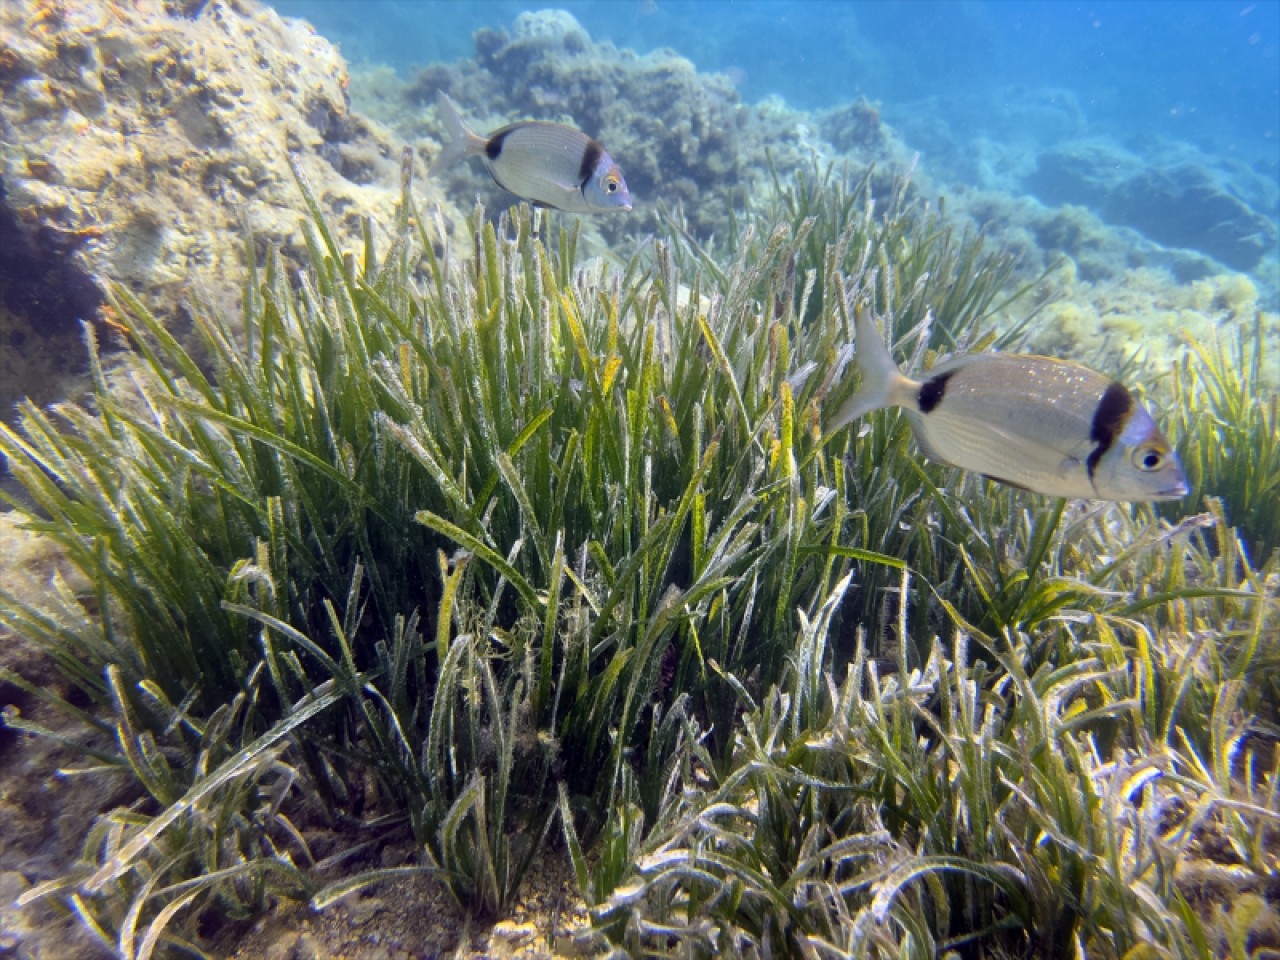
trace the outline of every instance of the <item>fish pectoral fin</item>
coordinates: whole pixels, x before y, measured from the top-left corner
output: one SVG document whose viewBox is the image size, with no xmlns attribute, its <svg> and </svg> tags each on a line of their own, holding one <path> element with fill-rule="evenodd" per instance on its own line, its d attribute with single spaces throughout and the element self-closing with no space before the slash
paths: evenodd
<svg viewBox="0 0 1280 960">
<path fill-rule="evenodd" d="M 908 416 L 912 422 L 914 429 L 913 431 L 917 445 L 924 456 L 934 462 L 954 466 L 958 466 L 951 459 L 945 456 L 931 443 L 921 421 L 921 415 L 912 411 L 908 411 Z"/>
<path fill-rule="evenodd" d="M 554 188 L 556 196 L 534 200 L 530 201 L 533 205 L 561 211 L 581 209 L 581 192 L 576 186 L 566 186 L 565 184 L 550 180 L 546 182 L 548 188 Z"/>
</svg>

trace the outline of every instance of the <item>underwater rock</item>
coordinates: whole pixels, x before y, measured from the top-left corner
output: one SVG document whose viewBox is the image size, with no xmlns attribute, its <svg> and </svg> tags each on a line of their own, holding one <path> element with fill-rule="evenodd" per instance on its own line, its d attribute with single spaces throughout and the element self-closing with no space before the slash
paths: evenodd
<svg viewBox="0 0 1280 960">
<path fill-rule="evenodd" d="M 1042 142 L 1058 142 L 1068 138 L 1081 136 L 1089 127 L 1087 115 L 1076 91 L 1064 87 L 1035 85 L 1029 86 L 1020 83 L 994 88 L 981 106 L 982 120 L 987 122 L 993 135 L 1000 139 L 1023 138 L 1031 137 Z"/>
<path fill-rule="evenodd" d="M 1188 341 L 1209 345 L 1229 329 L 1257 330 L 1267 357 L 1280 348 L 1280 315 L 1259 310 L 1259 293 L 1255 285 L 1243 274 L 1219 274 L 1189 283 L 1180 283 L 1165 270 L 1145 268 L 1127 270 L 1109 280 L 1093 283 L 1081 278 L 1073 261 L 1065 260 L 1051 279 L 1057 295 L 1039 314 L 1033 333 L 1034 349 L 1054 355 L 1092 358 L 1121 357 L 1126 364 L 1145 365 L 1156 371 L 1166 370 L 1188 352 Z M 1280 384 L 1280 369 L 1262 370 L 1261 382 L 1273 388 Z"/>
<path fill-rule="evenodd" d="M 475 33 L 476 54 L 471 60 L 426 66 L 407 86 L 404 97 L 419 119 L 406 115 L 402 133 L 441 142 L 445 137 L 443 123 L 425 121 L 441 89 L 458 103 L 477 132 L 488 132 L 515 119 L 540 119 L 571 123 L 599 140 L 622 168 L 637 206 L 630 215 L 590 223 L 612 242 L 653 230 L 656 206 L 681 207 L 687 228 L 702 239 L 725 229 L 733 209 L 741 209 L 768 180 L 770 159 L 784 179 L 796 168 L 811 169 L 813 161 L 834 159 L 845 149 L 857 163 L 878 162 L 886 181 L 909 164 L 911 154 L 866 100 L 834 112 L 821 122 L 849 145 L 839 149 L 823 138 L 826 130 L 803 113 L 767 101 L 754 106 L 742 103 L 733 81 L 727 75 L 699 72 L 691 61 L 666 48 L 642 55 L 592 39 L 570 14 L 556 9 L 520 14 L 510 33 L 486 28 Z M 493 208 L 515 202 L 492 186 L 477 163 L 449 170 L 450 195 L 479 195 Z"/>
<path fill-rule="evenodd" d="M 1131 178 L 1110 194 L 1103 209 L 1104 218 L 1134 227 L 1150 238 L 1167 245 L 1201 250 L 1225 265 L 1238 270 L 1251 270 L 1268 252 L 1275 251 L 1279 236 L 1274 222 L 1251 209 L 1207 170 L 1199 166 L 1187 164 L 1167 169 L 1148 169 Z"/>
<path fill-rule="evenodd" d="M 125 282 L 166 321 L 180 317 L 192 296 L 233 317 L 239 300 L 246 234 L 261 248 L 268 242 L 299 250 L 300 197 L 287 163 L 293 153 L 340 237 L 355 246 L 364 215 L 389 223 L 399 194 L 399 145 L 388 132 L 348 109 L 346 66 L 336 47 L 300 21 L 287 20 L 252 0 L 213 0 L 209 2 L 7 0 L 0 8 L 0 299 L 10 348 L 26 357 L 38 349 L 33 336 L 78 335 L 78 320 L 95 320 L 100 280 Z M 0 400 L 3 415 L 30 385 L 5 378 Z M 57 353 L 78 363 L 85 351 L 58 342 Z M 38 264 L 43 287 L 33 291 L 32 264 Z"/>
<path fill-rule="evenodd" d="M 947 198 L 947 210 L 971 221 L 995 241 L 1018 255 L 1020 275 L 1031 280 L 1065 256 L 1069 257 L 1080 277 L 1091 283 L 1105 283 L 1123 277 L 1127 271 L 1144 268 L 1164 271 L 1178 283 L 1189 283 L 1221 272 L 1222 268 L 1207 256 L 1194 250 L 1164 247 L 1131 228 L 1108 224 L 1088 207 L 1072 204 L 1048 207 L 1029 196 L 1017 196 L 996 190 L 957 190 Z"/>
<path fill-rule="evenodd" d="M 558 9 L 547 9 L 539 11 L 529 11 L 519 14 L 514 23 L 515 38 L 542 40 L 559 45 L 569 51 L 580 53 L 586 51 L 590 43 L 589 35 L 572 14 L 567 11 Z"/>
<path fill-rule="evenodd" d="M 1128 179 L 1139 174 L 1145 166 L 1142 159 L 1108 140 L 1075 140 L 1040 153 L 1034 171 L 1027 179 L 1025 185 L 1044 203 L 1053 205 L 1076 204 L 1098 210 L 1104 206 L 1110 194 Z"/>
<path fill-rule="evenodd" d="M 885 144 L 886 133 L 880 117 L 879 108 L 864 97 L 859 97 L 856 101 L 836 108 L 826 113 L 822 118 L 820 129 L 826 140 L 842 153 L 849 153 L 868 150 L 882 150 Z"/>
<path fill-rule="evenodd" d="M 1089 125 L 1076 92 L 1061 87 L 1014 85 L 992 87 L 984 92 L 965 86 L 956 91 L 938 89 L 919 99 L 890 101 L 883 106 L 888 121 L 913 147 L 920 150 L 937 172 L 946 171 L 946 179 L 988 189 L 1016 190 L 1035 169 L 1039 145 L 1084 137 Z"/>
<path fill-rule="evenodd" d="M 1025 183 L 1045 204 L 1075 204 L 1091 208 L 1107 222 L 1135 229 L 1152 241 L 1170 247 L 1199 251 L 1236 270 L 1252 270 L 1267 253 L 1276 250 L 1278 235 L 1274 222 L 1253 207 L 1219 175 L 1199 163 L 1185 162 L 1156 166 L 1110 141 L 1074 141 L 1041 153 L 1035 171 Z"/>
<path fill-rule="evenodd" d="M 102 293 L 74 255 L 89 237 L 52 228 L 34 229 L 27 226 L 4 203 L 4 183 L 0 179 L 0 417 L 7 413 L 15 400 L 25 396 L 42 405 L 60 398 L 57 385 L 60 372 L 87 368 L 79 320 L 96 317 Z"/>
</svg>

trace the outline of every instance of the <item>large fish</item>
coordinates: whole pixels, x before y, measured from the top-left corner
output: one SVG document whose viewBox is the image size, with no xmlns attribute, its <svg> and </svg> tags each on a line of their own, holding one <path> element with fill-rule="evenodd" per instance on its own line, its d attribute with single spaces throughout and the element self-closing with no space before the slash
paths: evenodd
<svg viewBox="0 0 1280 960">
<path fill-rule="evenodd" d="M 479 156 L 495 182 L 505 190 L 532 203 L 564 211 L 587 214 L 631 211 L 633 202 L 621 170 L 598 142 L 572 126 L 540 121 L 522 121 L 501 128 L 486 136 L 477 135 L 465 125 L 455 103 L 441 91 L 437 98 L 440 113 L 450 130 L 451 139 L 429 169 L 432 176 L 465 157 Z"/>
<path fill-rule="evenodd" d="M 1126 501 L 1172 500 L 1187 495 L 1188 484 L 1174 452 L 1147 410 L 1122 384 L 1077 363 L 1037 356 L 995 353 L 967 354 L 933 367 L 921 383 L 905 377 L 896 366 L 868 311 L 860 309 L 855 313 L 856 362 L 863 379 L 860 388 L 843 404 L 829 428 L 834 430 L 875 409 L 896 406 L 906 409 L 919 445 L 928 458 L 983 474 L 991 479 L 1050 496 Z"/>
</svg>

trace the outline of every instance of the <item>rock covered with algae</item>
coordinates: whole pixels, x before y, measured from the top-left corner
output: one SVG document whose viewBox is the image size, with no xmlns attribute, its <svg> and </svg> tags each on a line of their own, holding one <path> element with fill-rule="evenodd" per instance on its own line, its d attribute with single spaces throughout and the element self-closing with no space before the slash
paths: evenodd
<svg viewBox="0 0 1280 960">
<path fill-rule="evenodd" d="M 1041 153 L 1027 184 L 1037 196 L 1049 203 L 1086 205 L 1108 222 L 1133 228 L 1162 245 L 1198 250 L 1230 268 L 1243 271 L 1254 269 L 1280 242 L 1275 220 L 1280 211 L 1280 190 L 1274 182 L 1238 163 L 1231 166 L 1229 177 L 1190 147 L 1169 145 L 1167 162 L 1152 165 L 1110 140 L 1072 140 Z"/>
<path fill-rule="evenodd" d="M 690 60 L 666 48 L 643 54 L 592 39 L 572 15 L 559 9 L 519 14 L 509 31 L 485 28 L 474 34 L 475 57 L 453 64 L 430 64 L 399 91 L 385 73 L 376 79 L 383 115 L 408 137 L 423 139 L 423 150 L 433 157 L 446 133 L 433 111 L 438 91 L 444 91 L 462 106 L 472 127 L 483 134 L 518 118 L 569 122 L 600 140 L 624 171 L 637 206 L 633 214 L 594 222 L 611 241 L 652 229 L 657 206 L 680 207 L 690 232 L 702 237 L 724 230 L 733 210 L 740 210 L 767 186 L 771 158 L 784 180 L 794 170 L 843 155 L 855 170 L 877 162 L 886 194 L 893 174 L 909 165 L 912 154 L 866 100 L 815 118 L 786 108 L 776 97 L 754 105 L 743 103 L 732 79 L 725 74 L 700 72 Z M 449 171 L 450 196 L 479 195 L 492 206 L 513 200 L 493 189 L 477 163 Z"/>
<path fill-rule="evenodd" d="M 1256 325 L 1265 357 L 1280 355 L 1280 314 L 1260 309 L 1258 287 L 1244 274 L 1217 274 L 1183 284 L 1172 283 L 1164 271 L 1142 268 L 1128 270 L 1113 279 L 1092 283 L 1081 278 L 1073 260 L 1064 259 L 1051 280 L 1058 288 L 1057 297 L 1043 308 L 1034 333 L 1035 349 L 1062 356 L 1112 357 L 1158 369 L 1166 367 L 1186 352 L 1188 340 L 1208 347 L 1231 328 L 1249 333 Z M 1261 385 L 1272 390 L 1280 388 L 1280 368 L 1271 363 L 1261 368 Z"/>
<path fill-rule="evenodd" d="M 166 320 L 179 314 L 194 295 L 229 316 L 236 316 L 247 230 L 260 249 L 268 243 L 299 251 L 300 198 L 287 163 L 293 153 L 340 237 L 354 246 L 363 215 L 389 224 L 398 196 L 399 145 L 386 130 L 349 110 L 346 66 L 336 47 L 301 21 L 288 20 L 251 0 L 136 0 L 127 4 L 101 0 L 6 0 L 0 7 L 0 251 L 0 322 L 23 367 L 42 369 L 39 353 L 80 357 L 78 320 L 92 320 L 100 302 L 99 282 L 106 278 L 126 283 Z M 4 376 L 3 409 L 40 384 Z"/>
</svg>

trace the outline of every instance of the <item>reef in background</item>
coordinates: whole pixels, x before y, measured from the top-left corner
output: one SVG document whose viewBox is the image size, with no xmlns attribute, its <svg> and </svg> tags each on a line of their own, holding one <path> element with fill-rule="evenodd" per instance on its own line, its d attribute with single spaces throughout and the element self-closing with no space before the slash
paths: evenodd
<svg viewBox="0 0 1280 960">
<path fill-rule="evenodd" d="M 754 105 L 743 103 L 729 75 L 700 72 L 690 60 L 667 48 L 641 55 L 592 38 L 569 13 L 556 9 L 518 15 L 510 33 L 486 28 L 475 33 L 475 57 L 457 63 L 428 65 L 405 83 L 386 70 L 354 74 L 354 102 L 410 139 L 432 141 L 422 149 L 433 157 L 446 133 L 434 107 L 438 90 L 457 100 L 476 132 L 487 133 L 519 117 L 569 122 L 599 139 L 624 169 L 637 209 L 625 217 L 599 218 L 592 223 L 613 243 L 653 231 L 659 206 L 681 209 L 689 230 L 702 239 L 725 232 L 731 216 L 764 192 L 770 182 L 770 162 L 784 179 L 797 169 L 839 158 L 856 171 L 875 163 L 883 195 L 896 175 L 911 164 L 911 149 L 889 128 L 881 124 L 876 107 L 864 100 L 815 115 L 792 110 L 776 97 Z M 456 199 L 478 195 L 493 209 L 509 205 L 514 199 L 496 188 L 477 162 L 449 171 L 450 195 Z"/>
<path fill-rule="evenodd" d="M 1041 154 L 1023 147 L 1017 168 L 980 175 L 985 163 L 1008 166 L 1008 152 L 960 157 L 953 132 L 929 128 L 926 111 L 899 131 L 882 119 L 879 105 L 860 99 L 827 111 L 797 111 L 775 96 L 755 104 L 742 103 L 730 76 L 698 71 L 690 61 L 667 49 L 642 55 L 593 40 L 568 12 L 550 10 L 518 16 L 510 32 L 487 29 L 475 33 L 475 57 L 457 63 L 428 65 L 406 82 L 384 67 L 356 68 L 351 87 L 354 105 L 416 142 L 432 158 L 446 134 L 434 106 L 437 91 L 445 91 L 462 106 L 475 130 L 484 133 L 521 117 L 567 121 L 600 138 L 624 170 L 638 203 L 633 214 L 589 221 L 615 247 L 652 231 L 659 204 L 678 210 L 689 230 L 701 240 L 727 234 L 731 213 L 767 196 L 771 164 L 785 180 L 797 169 L 834 163 L 856 175 L 875 165 L 874 194 L 885 199 L 895 176 L 912 167 L 915 148 L 924 147 L 911 186 L 918 199 L 943 198 L 948 217 L 956 226 L 978 228 L 1019 254 L 1022 275 L 1029 278 L 1066 263 L 1071 283 L 1049 286 L 1053 293 L 1097 299 L 1124 288 L 1132 271 L 1146 272 L 1144 287 L 1172 306 L 1199 299 L 1190 284 L 1234 284 L 1232 270 L 1251 270 L 1256 303 L 1270 310 L 1280 288 L 1273 226 L 1265 213 L 1276 201 L 1256 176 L 1241 176 L 1254 187 L 1242 192 L 1184 150 L 1167 169 L 1146 165 L 1134 154 L 1120 183 L 1099 182 L 1096 163 L 1079 163 L 1075 182 L 1052 175 L 1074 169 L 1072 158 L 1082 151 L 1083 115 L 1072 115 L 1059 133 L 1076 139 Z M 444 178 L 454 201 L 476 196 L 495 209 L 514 201 L 492 183 L 479 163 L 461 164 Z M 1164 182 L 1200 184 L 1178 205 L 1165 196 L 1154 213 L 1134 198 Z M 1083 330 L 1066 341 L 1052 329 L 1047 339 L 1065 350 L 1090 346 L 1100 330 Z"/>
<path fill-rule="evenodd" d="M 1155 165 L 1109 140 L 1086 139 L 1069 141 L 1039 154 L 1035 171 L 1025 182 L 1036 196 L 1050 204 L 1076 204 L 1089 207 L 1110 223 L 1132 227 L 1159 244 L 1200 251 L 1233 270 L 1254 271 L 1266 255 L 1275 254 L 1280 238 L 1275 221 L 1280 209 L 1280 186 L 1240 163 L 1233 164 L 1229 177 L 1209 166 L 1210 160 L 1189 146 L 1162 142 L 1157 147 L 1163 161 Z"/>
<path fill-rule="evenodd" d="M 1280 357 L 1280 313 L 1259 312 L 1259 291 L 1245 274 L 1216 275 L 1185 284 L 1172 285 L 1161 271 L 1143 268 L 1126 271 L 1120 278 L 1102 283 L 1081 281 L 1074 262 L 1067 259 L 1054 278 L 1061 295 L 1045 307 L 1036 324 L 1035 349 L 1055 355 L 1084 356 L 1097 363 L 1117 366 L 1129 362 L 1149 364 L 1157 370 L 1168 368 L 1171 359 L 1185 353 L 1188 339 L 1209 346 L 1221 332 L 1235 328 L 1248 335 L 1256 321 L 1265 357 Z M 1280 389 L 1280 367 L 1272 363 L 1262 369 L 1262 384 L 1273 390 Z"/>
</svg>

